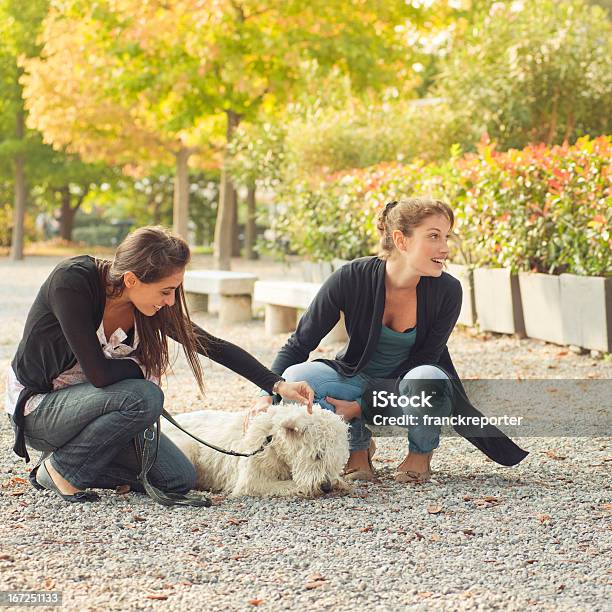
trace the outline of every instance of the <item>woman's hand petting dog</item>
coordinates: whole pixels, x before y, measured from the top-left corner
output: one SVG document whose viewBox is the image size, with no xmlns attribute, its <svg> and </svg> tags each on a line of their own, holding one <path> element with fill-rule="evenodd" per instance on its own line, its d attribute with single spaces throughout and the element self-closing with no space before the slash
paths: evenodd
<svg viewBox="0 0 612 612">
<path fill-rule="evenodd" d="M 349 401 L 332 398 L 328 396 L 324 399 L 334 406 L 336 414 L 341 416 L 348 422 L 355 418 L 361 417 L 361 407 L 357 401 Z"/>
<path fill-rule="evenodd" d="M 312 406 L 314 399 L 314 393 L 310 386 L 305 381 L 295 382 L 296 383 L 283 382 L 279 384 L 278 391 L 282 398 L 286 400 L 306 405 L 308 414 L 312 414 Z M 266 411 L 272 404 L 272 396 L 260 396 L 245 417 L 243 421 L 243 433 L 248 427 L 249 421 L 258 414 Z"/>
<path fill-rule="evenodd" d="M 304 381 L 292 382 L 283 381 L 278 386 L 278 394 L 285 400 L 305 405 L 309 414 L 312 414 L 312 407 L 314 399 L 314 392 L 308 383 Z"/>
</svg>

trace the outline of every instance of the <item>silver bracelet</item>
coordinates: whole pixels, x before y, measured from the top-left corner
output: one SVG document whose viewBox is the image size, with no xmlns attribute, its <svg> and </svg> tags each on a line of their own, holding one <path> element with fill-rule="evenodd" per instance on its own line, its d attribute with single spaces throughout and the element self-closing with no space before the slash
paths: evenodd
<svg viewBox="0 0 612 612">
<path fill-rule="evenodd" d="M 272 388 L 272 393 L 273 395 L 277 395 L 278 393 L 278 387 L 279 387 L 281 383 L 286 382 L 285 379 L 281 378 L 275 382 Z"/>
</svg>

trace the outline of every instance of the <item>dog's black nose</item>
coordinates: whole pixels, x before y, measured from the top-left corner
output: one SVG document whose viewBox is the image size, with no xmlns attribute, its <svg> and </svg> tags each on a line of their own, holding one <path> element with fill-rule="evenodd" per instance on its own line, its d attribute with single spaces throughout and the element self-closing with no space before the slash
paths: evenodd
<svg viewBox="0 0 612 612">
<path fill-rule="evenodd" d="M 327 481 L 321 485 L 321 490 L 326 494 L 331 492 L 333 488 L 331 482 Z"/>
</svg>

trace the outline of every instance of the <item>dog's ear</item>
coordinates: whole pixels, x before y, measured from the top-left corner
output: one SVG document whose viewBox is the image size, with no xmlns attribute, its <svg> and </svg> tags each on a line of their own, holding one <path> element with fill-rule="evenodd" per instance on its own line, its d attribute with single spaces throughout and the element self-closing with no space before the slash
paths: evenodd
<svg viewBox="0 0 612 612">
<path fill-rule="evenodd" d="M 282 421 L 281 425 L 287 434 L 293 436 L 301 435 L 303 432 L 299 427 L 295 419 L 286 419 Z"/>
</svg>

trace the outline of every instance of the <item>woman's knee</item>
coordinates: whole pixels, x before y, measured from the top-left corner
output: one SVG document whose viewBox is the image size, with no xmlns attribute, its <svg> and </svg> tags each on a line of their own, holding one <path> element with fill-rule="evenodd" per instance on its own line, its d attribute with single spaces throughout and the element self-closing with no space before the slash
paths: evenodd
<svg viewBox="0 0 612 612">
<path fill-rule="evenodd" d="M 320 362 L 303 362 L 305 363 L 296 364 L 289 367 L 284 371 L 282 376 L 286 381 L 291 382 L 306 381 L 312 386 L 324 376 L 329 377 L 329 374 L 336 372 L 329 366 Z"/>
<path fill-rule="evenodd" d="M 160 387 L 154 383 L 150 381 L 142 379 L 130 379 L 122 382 L 121 391 L 123 396 L 129 409 L 136 409 L 152 422 L 156 420 L 162 413 L 164 404 L 164 394 Z"/>
<path fill-rule="evenodd" d="M 410 370 L 403 376 L 404 380 L 441 380 L 448 379 L 447 374 L 440 368 L 434 365 L 421 365 Z"/>
</svg>

